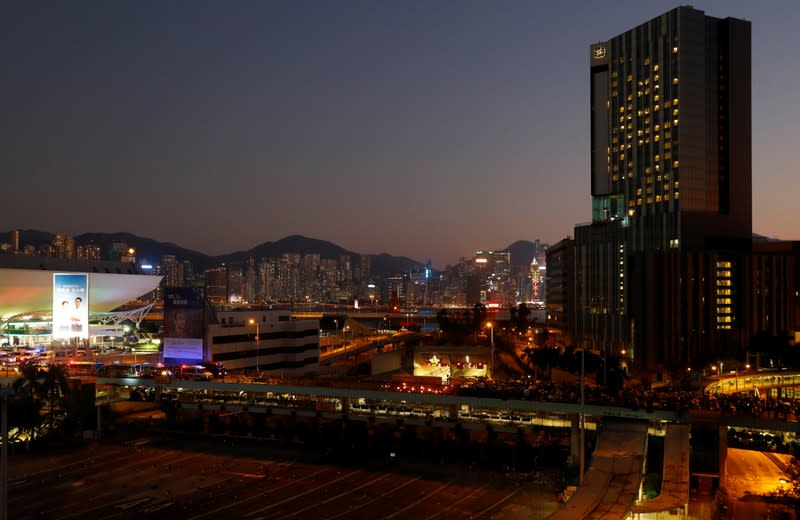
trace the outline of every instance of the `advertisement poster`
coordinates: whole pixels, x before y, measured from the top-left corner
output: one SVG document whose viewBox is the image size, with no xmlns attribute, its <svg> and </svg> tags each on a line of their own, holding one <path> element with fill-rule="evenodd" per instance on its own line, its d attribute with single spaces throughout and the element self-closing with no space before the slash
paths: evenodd
<svg viewBox="0 0 800 520">
<path fill-rule="evenodd" d="M 164 287 L 164 357 L 165 363 L 174 362 L 198 362 L 203 360 L 203 322 L 204 294 L 202 289 L 192 288 Z"/>
<path fill-rule="evenodd" d="M 88 338 L 89 334 L 89 275 L 85 273 L 53 273 L 53 324 L 52 335 L 53 339 Z"/>
</svg>

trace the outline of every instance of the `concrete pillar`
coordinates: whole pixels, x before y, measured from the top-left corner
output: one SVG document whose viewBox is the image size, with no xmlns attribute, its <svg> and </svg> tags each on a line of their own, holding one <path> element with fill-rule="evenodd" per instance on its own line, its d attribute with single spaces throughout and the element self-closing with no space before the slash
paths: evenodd
<svg viewBox="0 0 800 520">
<path fill-rule="evenodd" d="M 344 397 L 346 398 L 342 398 L 341 402 L 342 406 L 342 413 L 345 414 L 349 413 L 350 409 L 350 398 Z"/>
<path fill-rule="evenodd" d="M 572 464 L 576 464 L 580 462 L 580 452 L 581 454 L 580 445 L 581 441 L 580 428 L 580 416 L 576 414 L 570 417 L 571 426 L 570 445 L 570 461 Z"/>
<path fill-rule="evenodd" d="M 452 420 L 458 421 L 458 409 L 459 409 L 458 405 L 453 404 L 449 406 L 448 413 L 448 417 Z"/>
</svg>

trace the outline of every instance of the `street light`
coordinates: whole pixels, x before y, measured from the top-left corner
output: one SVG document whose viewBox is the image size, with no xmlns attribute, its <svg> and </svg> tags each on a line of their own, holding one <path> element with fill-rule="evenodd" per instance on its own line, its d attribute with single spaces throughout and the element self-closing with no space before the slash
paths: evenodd
<svg viewBox="0 0 800 520">
<path fill-rule="evenodd" d="M 256 328 L 256 334 L 255 338 L 256 346 L 256 354 L 257 372 L 260 371 L 260 362 L 259 358 L 260 342 L 260 337 L 259 324 L 257 320 L 251 318 L 248 322 L 252 325 L 255 324 Z"/>
<path fill-rule="evenodd" d="M 336 319 L 334 319 L 335 329 L 335 336 L 338 336 L 338 320 Z"/>
</svg>

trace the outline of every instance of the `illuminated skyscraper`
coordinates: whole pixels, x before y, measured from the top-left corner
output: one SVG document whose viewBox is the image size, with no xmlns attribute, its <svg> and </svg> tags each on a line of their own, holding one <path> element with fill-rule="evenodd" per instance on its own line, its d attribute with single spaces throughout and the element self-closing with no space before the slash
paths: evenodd
<svg viewBox="0 0 800 520">
<path fill-rule="evenodd" d="M 741 288 L 742 255 L 750 251 L 752 234 L 751 173 L 751 26 L 746 20 L 713 18 L 691 7 L 678 7 L 629 31 L 590 46 L 590 96 L 592 224 L 575 226 L 577 340 L 606 353 L 611 349 L 626 349 L 641 365 L 651 369 L 684 367 L 702 354 L 727 351 L 742 344 L 737 288 Z"/>
</svg>

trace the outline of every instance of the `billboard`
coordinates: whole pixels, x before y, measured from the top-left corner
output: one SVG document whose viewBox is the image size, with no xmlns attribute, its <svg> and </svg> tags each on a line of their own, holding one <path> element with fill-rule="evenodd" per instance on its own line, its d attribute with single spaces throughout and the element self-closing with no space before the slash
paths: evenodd
<svg viewBox="0 0 800 520">
<path fill-rule="evenodd" d="M 164 327 L 163 354 L 165 363 L 187 363 L 203 361 L 203 346 L 204 324 L 203 316 L 204 304 L 204 293 L 202 289 L 177 287 L 164 287 Z"/>
<path fill-rule="evenodd" d="M 85 273 L 53 273 L 53 320 L 52 335 L 53 339 L 88 338 L 89 334 L 88 314 L 89 304 L 89 275 Z"/>
</svg>

